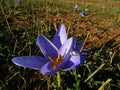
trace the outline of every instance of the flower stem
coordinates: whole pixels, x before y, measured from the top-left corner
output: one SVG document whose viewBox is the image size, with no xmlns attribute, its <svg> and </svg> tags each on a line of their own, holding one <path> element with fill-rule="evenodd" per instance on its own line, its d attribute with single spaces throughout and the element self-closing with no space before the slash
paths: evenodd
<svg viewBox="0 0 120 90">
<path fill-rule="evenodd" d="M 58 87 L 59 89 L 61 85 L 60 78 L 60 72 L 57 72 L 57 77 Z"/>
</svg>

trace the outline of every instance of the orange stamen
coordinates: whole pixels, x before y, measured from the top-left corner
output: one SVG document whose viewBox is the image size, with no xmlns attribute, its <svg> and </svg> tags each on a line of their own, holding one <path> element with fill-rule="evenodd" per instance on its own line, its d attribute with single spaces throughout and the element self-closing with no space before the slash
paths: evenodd
<svg viewBox="0 0 120 90">
<path fill-rule="evenodd" d="M 48 56 L 49 60 L 52 62 L 52 69 L 56 68 L 58 65 L 59 64 L 63 61 L 64 57 L 65 56 L 61 56 L 59 51 L 58 50 L 58 54 L 57 58 L 54 58 L 54 59 L 49 56 L 49 58 Z"/>
</svg>

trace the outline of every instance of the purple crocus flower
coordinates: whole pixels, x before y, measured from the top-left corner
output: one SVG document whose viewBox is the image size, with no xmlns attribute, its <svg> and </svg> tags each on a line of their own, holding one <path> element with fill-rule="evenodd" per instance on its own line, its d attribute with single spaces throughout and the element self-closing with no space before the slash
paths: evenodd
<svg viewBox="0 0 120 90">
<path fill-rule="evenodd" d="M 56 33 L 54 37 L 52 42 L 49 40 L 43 35 L 38 36 L 37 39 L 37 43 L 40 49 L 44 56 L 45 57 L 37 56 L 21 56 L 13 58 L 12 61 L 14 63 L 17 65 L 30 68 L 38 70 L 40 70 L 42 74 L 48 75 L 53 74 L 59 71 L 66 71 L 71 69 L 77 66 L 82 63 L 83 63 L 83 62 L 86 58 L 86 57 L 81 55 L 81 57 L 79 54 L 75 55 L 70 55 L 71 52 L 75 51 L 75 53 L 78 53 L 80 49 L 82 44 L 76 45 L 76 41 L 75 37 L 72 37 L 68 39 L 67 38 L 65 27 L 63 24 L 61 24 Z"/>
<path fill-rule="evenodd" d="M 14 0 L 14 2 L 19 2 L 19 0 Z"/>
<path fill-rule="evenodd" d="M 78 7 L 78 5 L 76 3 L 74 6 L 73 4 L 73 9 L 77 9 Z"/>
<path fill-rule="evenodd" d="M 82 11 L 80 11 L 79 15 L 80 13 L 80 16 L 84 17 L 84 12 Z"/>
</svg>

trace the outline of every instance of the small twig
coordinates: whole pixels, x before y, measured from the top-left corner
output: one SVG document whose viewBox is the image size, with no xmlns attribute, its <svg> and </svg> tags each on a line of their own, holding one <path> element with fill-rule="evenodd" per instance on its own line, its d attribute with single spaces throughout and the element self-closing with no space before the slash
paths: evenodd
<svg viewBox="0 0 120 90">
<path fill-rule="evenodd" d="M 1 79 L 0 82 L 1 86 L 5 88 L 5 85 Z"/>
<path fill-rule="evenodd" d="M 67 30 L 67 37 L 70 30 L 71 24 L 70 22 Z"/>
<path fill-rule="evenodd" d="M 26 49 L 29 44 L 27 42 L 26 45 L 23 47 L 24 48 L 17 52 L 18 54 L 19 56 L 20 54 L 20 53 Z"/>
<path fill-rule="evenodd" d="M 17 38 L 15 41 L 13 53 L 15 54 L 18 41 L 17 42 Z"/>
<path fill-rule="evenodd" d="M 108 83 L 109 85 L 109 82 L 113 79 L 109 78 L 108 78 L 106 82 L 104 82 L 98 90 L 104 90 L 104 88 Z"/>
<path fill-rule="evenodd" d="M 116 53 L 115 51 L 110 57 L 110 64 L 112 64 L 113 59 Z"/>
<path fill-rule="evenodd" d="M 10 81 L 12 79 L 18 74 L 20 73 L 18 72 L 15 73 L 15 74 L 6 80 L 6 82 Z"/>
<path fill-rule="evenodd" d="M 57 31 L 57 26 L 55 22 L 53 24 L 55 31 Z"/>
<path fill-rule="evenodd" d="M 101 68 L 105 65 L 103 63 L 90 75 L 87 79 L 86 78 L 84 82 L 86 83 L 89 79 L 93 76 L 101 69 L 103 69 Z"/>
<path fill-rule="evenodd" d="M 80 53 L 82 51 L 85 44 L 90 34 L 90 32 L 88 32 L 86 37 L 80 50 Z"/>
</svg>

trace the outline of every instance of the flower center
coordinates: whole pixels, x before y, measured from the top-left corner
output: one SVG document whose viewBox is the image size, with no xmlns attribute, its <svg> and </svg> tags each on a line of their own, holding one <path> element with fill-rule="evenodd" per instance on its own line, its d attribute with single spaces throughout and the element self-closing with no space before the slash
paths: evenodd
<svg viewBox="0 0 120 90">
<path fill-rule="evenodd" d="M 57 58 L 54 58 L 54 59 L 49 56 L 49 58 L 48 56 L 49 60 L 52 62 L 52 69 L 55 69 L 58 65 L 59 64 L 64 60 L 64 56 L 66 55 L 61 56 L 59 51 L 58 50 L 58 54 Z"/>
</svg>

